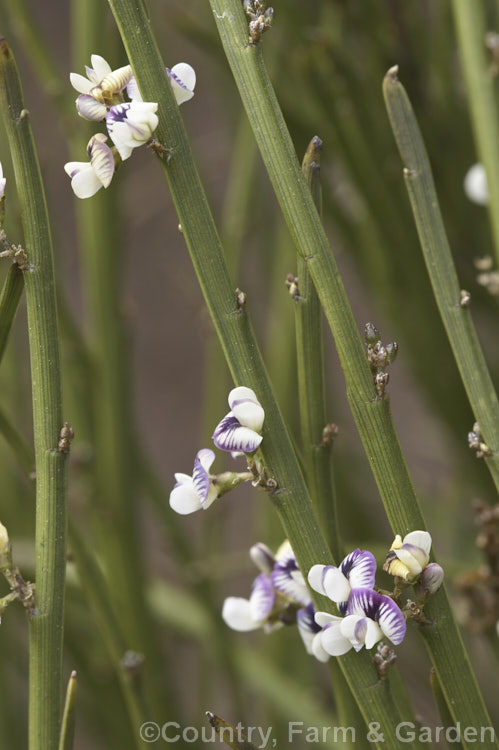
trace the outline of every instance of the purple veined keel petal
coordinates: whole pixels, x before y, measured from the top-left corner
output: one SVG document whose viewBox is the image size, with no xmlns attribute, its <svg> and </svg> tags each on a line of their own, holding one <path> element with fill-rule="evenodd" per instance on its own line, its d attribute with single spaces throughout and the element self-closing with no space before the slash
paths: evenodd
<svg viewBox="0 0 499 750">
<path fill-rule="evenodd" d="M 224 601 L 222 612 L 222 618 L 229 627 L 236 631 L 245 632 L 255 630 L 261 627 L 260 623 L 253 621 L 251 614 L 251 608 L 249 600 L 237 597 L 229 597 Z"/>
<path fill-rule="evenodd" d="M 249 599 L 251 616 L 255 622 L 261 622 L 265 620 L 271 612 L 274 605 L 275 595 L 272 583 L 269 577 L 264 574 L 260 574 L 254 581 L 251 594 Z"/>
<path fill-rule="evenodd" d="M 196 75 L 194 69 L 188 63 L 178 63 L 170 69 L 166 68 L 174 92 L 177 103 L 179 105 L 189 100 L 194 96 L 194 92 L 196 81 Z"/>
<path fill-rule="evenodd" d="M 311 602 L 311 598 L 302 575 L 298 568 L 295 559 L 290 557 L 287 561 L 276 563 L 271 574 L 271 580 L 275 589 L 297 603 L 306 606 Z"/>
<path fill-rule="evenodd" d="M 89 142 L 88 149 L 92 168 L 103 186 L 107 188 L 111 182 L 115 168 L 114 156 L 111 150 L 107 145 L 102 138 L 95 137 Z M 101 136 L 104 134 L 97 134 Z"/>
<path fill-rule="evenodd" d="M 270 575 L 275 564 L 276 560 L 271 550 L 263 543 L 257 543 L 250 548 L 250 557 L 257 568 L 263 573 Z"/>
<path fill-rule="evenodd" d="M 252 453 L 257 449 L 262 441 L 262 437 L 252 430 L 246 427 L 242 427 L 231 412 L 219 423 L 212 436 L 215 444 L 219 449 L 229 452 L 234 451 L 241 451 L 245 453 Z"/>
<path fill-rule="evenodd" d="M 76 107 L 79 115 L 87 120 L 94 121 L 101 121 L 105 119 L 107 112 L 107 107 L 103 104 L 99 102 L 91 96 L 87 94 L 81 94 L 76 100 Z"/>
<path fill-rule="evenodd" d="M 186 515 L 200 510 L 202 506 L 198 495 L 190 477 L 190 483 L 181 483 L 177 484 L 170 494 L 169 503 L 171 508 L 176 512 L 182 515 Z"/>
<path fill-rule="evenodd" d="M 299 610 L 296 615 L 298 630 L 307 651 L 310 655 L 312 652 L 312 645 L 316 634 L 320 632 L 321 628 L 316 623 L 314 618 L 315 610 L 314 606 L 311 602 L 307 607 Z"/>
<path fill-rule="evenodd" d="M 200 501 L 203 506 L 208 498 L 210 487 L 209 470 L 215 458 L 215 454 L 209 449 L 202 449 L 197 454 L 195 459 L 192 480 Z"/>
<path fill-rule="evenodd" d="M 409 570 L 412 577 L 419 574 L 427 563 L 429 558 L 421 548 L 408 544 L 403 544 L 401 548 L 395 551 L 396 556 Z"/>
<path fill-rule="evenodd" d="M 351 588 L 373 588 L 375 583 L 376 565 L 376 560 L 371 552 L 364 550 L 356 549 L 345 558 L 340 565 L 340 569 L 344 576 L 349 580 Z"/>
<path fill-rule="evenodd" d="M 324 627 L 320 634 L 321 638 L 321 645 L 325 652 L 332 656 L 339 656 L 348 652 L 352 647 L 352 643 L 348 639 L 344 637 L 341 631 L 341 618 L 339 618 L 337 622 L 332 622 Z"/>
<path fill-rule="evenodd" d="M 398 645 L 404 640 L 406 633 L 406 621 L 402 612 L 395 602 L 386 596 L 382 595 L 376 619 L 383 633 L 394 645 Z"/>
</svg>

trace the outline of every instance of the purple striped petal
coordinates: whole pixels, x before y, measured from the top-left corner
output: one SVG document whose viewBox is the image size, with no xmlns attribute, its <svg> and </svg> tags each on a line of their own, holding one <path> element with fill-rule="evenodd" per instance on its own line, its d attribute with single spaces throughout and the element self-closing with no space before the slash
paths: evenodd
<svg viewBox="0 0 499 750">
<path fill-rule="evenodd" d="M 271 575 L 271 580 L 275 589 L 299 604 L 306 606 L 310 603 L 311 598 L 302 575 L 294 558 L 290 558 L 285 561 L 279 562 L 275 565 Z"/>
<path fill-rule="evenodd" d="M 209 449 L 201 449 L 197 454 L 195 459 L 192 480 L 193 478 L 193 483 L 202 505 L 206 502 L 210 488 L 209 470 L 215 459 L 215 454 Z"/>
<path fill-rule="evenodd" d="M 260 574 L 254 581 L 250 598 L 250 609 L 252 618 L 256 622 L 260 622 L 266 619 L 272 610 L 274 604 L 275 596 L 274 590 L 270 578 L 264 574 Z"/>
<path fill-rule="evenodd" d="M 386 596 L 382 596 L 382 602 L 379 607 L 377 621 L 384 634 L 394 645 L 398 645 L 404 640 L 406 633 L 406 621 L 402 612 L 393 600 Z"/>
<path fill-rule="evenodd" d="M 406 624 L 404 616 L 397 604 L 390 598 L 369 589 L 353 589 L 348 600 L 347 611 L 348 615 L 364 615 L 378 623 L 384 635 L 397 645 L 403 641 L 406 631 Z"/>
<path fill-rule="evenodd" d="M 306 649 L 307 653 L 312 654 L 320 661 L 325 662 L 329 659 L 329 654 L 323 649 L 320 635 L 322 628 L 314 621 L 315 609 L 312 602 L 307 607 L 302 609 L 297 612 L 297 624 L 299 632 Z"/>
<path fill-rule="evenodd" d="M 371 552 L 364 550 L 356 549 L 345 558 L 340 565 L 340 569 L 344 576 L 349 580 L 351 588 L 373 588 L 375 583 L 376 565 L 376 560 Z"/>
<path fill-rule="evenodd" d="M 219 449 L 229 452 L 234 451 L 241 451 L 245 453 L 252 453 L 257 449 L 262 441 L 262 436 L 247 427 L 243 427 L 230 411 L 219 424 L 216 428 L 212 437 L 215 444 Z"/>
<path fill-rule="evenodd" d="M 107 109 L 106 105 L 98 101 L 93 97 L 87 94 L 81 94 L 76 100 L 76 107 L 79 115 L 87 120 L 94 121 L 101 121 L 105 119 L 107 113 Z"/>
</svg>

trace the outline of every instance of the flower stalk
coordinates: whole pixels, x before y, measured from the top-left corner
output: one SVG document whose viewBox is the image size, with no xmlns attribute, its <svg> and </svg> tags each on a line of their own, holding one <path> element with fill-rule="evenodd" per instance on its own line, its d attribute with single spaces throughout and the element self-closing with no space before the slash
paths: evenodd
<svg viewBox="0 0 499 750">
<path fill-rule="evenodd" d="M 36 468 L 36 613 L 30 620 L 30 681 L 29 750 L 57 750 L 61 717 L 63 615 L 66 554 L 66 474 L 68 453 L 58 451 L 59 434 L 63 424 L 56 301 L 51 239 L 43 187 L 31 131 L 29 112 L 24 106 L 21 86 L 14 58 L 7 42 L 3 38 L 0 42 L 0 101 L 12 156 L 24 234 L 24 248 L 30 265 L 24 273 L 27 305 L 32 381 L 34 437 Z"/>
</svg>

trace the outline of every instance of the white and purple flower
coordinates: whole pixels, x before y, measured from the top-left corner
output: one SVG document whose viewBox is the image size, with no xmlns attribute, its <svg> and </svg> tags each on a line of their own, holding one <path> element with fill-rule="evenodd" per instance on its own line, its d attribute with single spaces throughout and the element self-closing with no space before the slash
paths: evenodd
<svg viewBox="0 0 499 750">
<path fill-rule="evenodd" d="M 376 569 L 376 562 L 372 553 L 365 550 L 356 549 L 344 558 L 339 567 L 315 564 L 309 571 L 308 580 L 311 587 L 319 593 L 327 596 L 337 604 L 341 613 L 345 614 L 351 590 L 355 588 L 374 588 Z"/>
<path fill-rule="evenodd" d="M 194 90 L 196 82 L 196 75 L 194 70 L 188 63 L 178 63 L 170 69 L 167 67 L 166 69 L 178 106 L 194 97 Z M 131 101 L 142 102 L 142 98 L 135 77 L 132 75 L 127 85 L 127 93 Z"/>
<path fill-rule="evenodd" d="M 337 617 L 324 612 L 316 612 L 315 617 L 316 624 L 323 629 L 320 634 L 320 645 L 328 655 L 339 656 L 345 654 L 353 648 L 358 652 L 364 647 L 369 650 L 384 637 L 388 638 L 394 645 L 400 644 L 404 639 L 406 632 L 406 623 L 404 615 L 395 602 L 389 597 L 367 588 L 357 588 L 350 591 L 345 617 Z"/>
<path fill-rule="evenodd" d="M 396 537 L 387 556 L 383 569 L 391 575 L 395 576 L 408 583 L 413 583 L 419 576 L 428 563 L 432 541 L 431 536 L 427 531 L 418 530 L 409 533 L 402 539 L 399 534 Z"/>
<path fill-rule="evenodd" d="M 328 662 L 330 654 L 326 652 L 322 645 L 322 628 L 315 620 L 315 608 L 312 602 L 307 607 L 300 609 L 297 613 L 296 619 L 299 632 L 307 652 L 312 655 L 321 662 Z"/>
<path fill-rule="evenodd" d="M 108 62 L 100 56 L 93 54 L 90 59 L 93 67 L 85 66 L 87 77 L 74 73 L 70 73 L 70 79 L 72 86 L 81 94 L 76 100 L 76 106 L 79 114 L 84 118 L 89 120 L 100 121 L 104 119 L 109 105 L 118 103 L 116 98 L 126 87 L 132 76 L 132 67 L 128 65 L 113 71 Z"/>
<path fill-rule="evenodd" d="M 115 159 L 112 151 L 106 143 L 107 139 L 106 135 L 99 133 L 91 138 L 87 146 L 87 152 L 90 162 L 69 162 L 65 164 L 64 169 L 71 179 L 71 186 L 76 196 L 83 199 L 92 196 L 103 187 L 107 188 L 111 182 L 115 169 Z"/>
<path fill-rule="evenodd" d="M 228 400 L 231 410 L 217 426 L 212 436 L 215 444 L 219 449 L 230 452 L 254 453 L 262 441 L 261 431 L 263 426 L 265 413 L 253 390 L 246 387 L 236 387 L 230 392 Z"/>
<path fill-rule="evenodd" d="M 194 464 L 193 475 L 191 476 L 181 473 L 175 473 L 176 484 L 170 495 L 169 503 L 173 510 L 180 514 L 186 515 L 202 509 L 206 509 L 212 504 L 219 494 L 218 489 L 211 481 L 209 471 L 215 459 L 215 453 L 209 449 L 203 449 L 197 452 Z"/>
<path fill-rule="evenodd" d="M 142 145 L 151 139 L 152 135 L 158 124 L 158 118 L 156 113 L 159 104 L 150 102 L 129 102 L 112 106 L 106 116 L 106 127 L 123 161 L 131 156 L 133 149 Z"/>
</svg>

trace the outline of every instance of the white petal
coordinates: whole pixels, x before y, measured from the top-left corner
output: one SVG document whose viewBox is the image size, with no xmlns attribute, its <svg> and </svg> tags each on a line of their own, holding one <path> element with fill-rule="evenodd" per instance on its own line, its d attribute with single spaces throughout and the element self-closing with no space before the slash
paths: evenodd
<svg viewBox="0 0 499 750">
<path fill-rule="evenodd" d="M 91 64 L 94 71 L 96 75 L 96 83 L 99 83 L 103 78 L 111 73 L 112 69 L 108 62 L 104 58 L 94 53 L 91 57 Z"/>
<path fill-rule="evenodd" d="M 323 629 L 319 635 L 321 636 L 321 645 L 325 652 L 333 656 L 339 656 L 348 652 L 352 647 L 352 643 L 348 639 L 344 637 L 341 631 L 341 622 L 337 622 L 331 624 Z"/>
<path fill-rule="evenodd" d="M 204 510 L 208 509 L 214 501 L 218 496 L 218 489 L 211 483 L 209 489 L 208 494 L 202 506 Z"/>
<path fill-rule="evenodd" d="M 275 557 L 278 562 L 282 562 L 289 558 L 296 559 L 292 549 L 290 542 L 286 539 L 280 546 L 276 552 Z"/>
<path fill-rule="evenodd" d="M 325 595 L 325 591 L 323 581 L 324 572 L 327 566 L 319 564 L 315 564 L 309 571 L 308 576 L 308 581 L 312 589 L 324 595 Z"/>
<path fill-rule="evenodd" d="M 319 611 L 315 613 L 315 622 L 321 627 L 325 626 L 332 622 L 337 622 L 341 623 L 343 619 L 342 617 L 335 616 L 328 613 Z"/>
<path fill-rule="evenodd" d="M 92 89 L 94 84 L 82 75 L 75 73 L 70 73 L 70 80 L 71 84 L 79 93 L 84 94 L 88 94 L 91 89 Z"/>
<path fill-rule="evenodd" d="M 264 422 L 265 413 L 256 396 L 252 389 L 245 387 L 237 387 L 230 392 L 228 400 L 233 413 L 241 425 L 260 433 Z"/>
<path fill-rule="evenodd" d="M 201 464 L 207 473 L 209 473 L 211 467 L 215 459 L 215 453 L 210 449 L 202 449 L 196 454 Z"/>
<path fill-rule="evenodd" d="M 469 200 L 480 205 L 488 205 L 489 201 L 489 194 L 487 178 L 485 170 L 482 164 L 478 163 L 469 168 L 464 180 L 464 191 Z"/>
<path fill-rule="evenodd" d="M 127 85 L 127 94 L 131 101 L 136 102 L 142 102 L 143 100 L 136 80 L 135 76 L 132 75 Z"/>
<path fill-rule="evenodd" d="M 89 163 L 87 164 L 87 168 L 75 174 L 72 179 L 71 184 L 73 191 L 78 198 L 84 199 L 92 196 L 102 188 L 102 184 Z"/>
<path fill-rule="evenodd" d="M 316 659 L 324 663 L 328 661 L 330 656 L 323 647 L 322 642 L 322 632 L 318 632 L 314 637 L 312 643 L 312 652 Z"/>
<path fill-rule="evenodd" d="M 409 544 L 420 548 L 428 557 L 431 549 L 432 541 L 431 535 L 428 532 L 419 530 L 408 533 L 403 540 L 403 544 Z"/>
<path fill-rule="evenodd" d="M 348 580 L 339 569 L 331 566 L 326 572 L 325 574 L 323 583 L 326 595 L 334 602 L 338 603 L 347 601 L 351 590 L 350 584 Z"/>
<path fill-rule="evenodd" d="M 200 510 L 202 507 L 199 497 L 195 489 L 191 478 L 191 483 L 190 487 L 187 483 L 183 483 L 173 489 L 170 495 L 169 503 L 171 508 L 179 514 L 186 515 Z"/>
<path fill-rule="evenodd" d="M 177 482 L 181 484 L 192 484 L 193 480 L 192 481 L 192 476 L 181 473 L 175 473 L 175 477 L 176 481 Z"/>
<path fill-rule="evenodd" d="M 229 627 L 236 631 L 245 632 L 260 628 L 260 623 L 255 622 L 251 616 L 251 606 L 249 600 L 237 597 L 228 597 L 224 603 L 222 613 L 222 618 Z"/>
<path fill-rule="evenodd" d="M 92 121 L 101 121 L 105 118 L 107 111 L 107 106 L 99 102 L 91 96 L 87 94 L 81 94 L 76 100 L 76 107 L 79 115 L 85 119 Z"/>
</svg>

